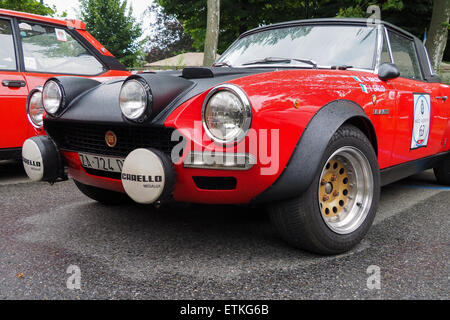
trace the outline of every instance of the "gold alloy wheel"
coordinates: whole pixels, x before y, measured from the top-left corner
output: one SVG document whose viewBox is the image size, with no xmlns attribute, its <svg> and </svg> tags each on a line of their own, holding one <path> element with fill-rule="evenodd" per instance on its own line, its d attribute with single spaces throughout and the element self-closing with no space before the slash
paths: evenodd
<svg viewBox="0 0 450 320">
<path fill-rule="evenodd" d="M 366 156 L 359 149 L 348 146 L 341 148 L 331 155 L 323 167 L 319 182 L 318 191 L 318 202 L 322 218 L 328 227 L 334 232 L 340 234 L 348 234 L 353 232 L 361 226 L 368 214 L 372 205 L 374 189 L 374 182 L 372 170 L 369 162 Z"/>
<path fill-rule="evenodd" d="M 320 190 L 320 203 L 322 214 L 326 217 L 334 217 L 340 214 L 341 211 L 344 210 L 345 206 L 349 203 L 350 191 L 352 187 L 348 173 L 349 171 L 340 160 L 331 160 L 326 164 L 324 172 L 322 176 Z"/>
</svg>

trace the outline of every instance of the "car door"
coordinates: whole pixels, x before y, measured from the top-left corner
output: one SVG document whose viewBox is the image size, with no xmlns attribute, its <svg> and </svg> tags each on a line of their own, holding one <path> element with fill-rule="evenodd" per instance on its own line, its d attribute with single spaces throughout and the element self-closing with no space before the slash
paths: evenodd
<svg viewBox="0 0 450 320">
<path fill-rule="evenodd" d="M 3 126 L 0 136 L 0 149 L 20 148 L 27 137 L 29 126 L 25 108 L 28 91 L 25 79 L 18 69 L 19 61 L 14 36 L 13 20 L 4 17 L 0 17 L 0 110 L 0 120 Z"/>
<path fill-rule="evenodd" d="M 443 117 L 442 103 L 438 103 L 437 97 L 439 96 L 439 84 L 433 83 L 429 83 L 425 81 L 419 63 L 419 59 L 413 39 L 389 29 L 388 34 L 394 62 L 400 70 L 400 77 L 391 81 L 397 92 L 397 108 L 395 138 L 394 147 L 392 155 L 392 164 L 394 165 L 426 157 L 440 152 L 442 144 L 441 143 L 447 121 L 446 117 Z"/>
</svg>

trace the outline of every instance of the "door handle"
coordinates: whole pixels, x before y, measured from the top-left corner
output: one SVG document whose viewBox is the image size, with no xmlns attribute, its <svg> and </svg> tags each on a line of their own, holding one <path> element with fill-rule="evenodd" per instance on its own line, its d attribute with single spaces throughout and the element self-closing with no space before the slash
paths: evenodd
<svg viewBox="0 0 450 320">
<path fill-rule="evenodd" d="M 2 84 L 4 87 L 17 88 L 24 87 L 26 86 L 26 82 L 21 80 L 4 80 L 3 79 Z"/>
<path fill-rule="evenodd" d="M 436 99 L 441 100 L 445 101 L 444 102 L 449 98 L 446 96 L 439 97 L 441 96 L 437 97 L 436 98 Z"/>
</svg>

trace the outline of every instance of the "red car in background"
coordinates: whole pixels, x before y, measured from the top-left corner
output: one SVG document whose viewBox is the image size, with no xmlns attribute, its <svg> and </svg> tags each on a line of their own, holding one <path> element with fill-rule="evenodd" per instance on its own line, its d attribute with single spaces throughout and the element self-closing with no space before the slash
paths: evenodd
<svg viewBox="0 0 450 320">
<path fill-rule="evenodd" d="M 5 127 L 0 138 L 0 159 L 19 159 L 21 155 L 21 147 L 26 139 L 36 134 L 43 134 L 42 125 L 43 108 L 39 108 L 40 100 L 33 101 L 35 109 L 29 122 L 27 118 L 26 105 L 28 93 L 34 88 L 42 86 L 47 79 L 56 75 L 73 75 L 89 77 L 93 77 L 100 81 L 106 80 L 110 77 L 125 76 L 131 75 L 120 62 L 90 34 L 86 31 L 84 22 L 73 20 L 60 20 L 42 16 L 0 9 L 0 118 Z"/>
</svg>

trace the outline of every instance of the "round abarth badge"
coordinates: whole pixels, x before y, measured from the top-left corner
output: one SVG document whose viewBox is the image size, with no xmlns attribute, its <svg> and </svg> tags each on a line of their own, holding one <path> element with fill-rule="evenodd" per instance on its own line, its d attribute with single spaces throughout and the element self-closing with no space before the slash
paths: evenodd
<svg viewBox="0 0 450 320">
<path fill-rule="evenodd" d="M 112 148 L 116 146 L 117 142 L 117 137 L 114 132 L 110 131 L 107 131 L 105 135 L 105 141 L 108 146 Z"/>
</svg>

